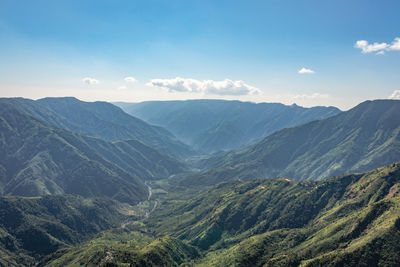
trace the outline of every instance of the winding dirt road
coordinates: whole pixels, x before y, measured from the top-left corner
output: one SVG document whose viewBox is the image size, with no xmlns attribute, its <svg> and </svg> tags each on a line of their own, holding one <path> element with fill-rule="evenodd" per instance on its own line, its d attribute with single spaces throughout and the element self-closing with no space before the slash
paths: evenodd
<svg viewBox="0 0 400 267">
<path fill-rule="evenodd" d="M 150 214 L 157 208 L 158 204 L 158 200 L 155 200 L 154 203 L 153 207 L 149 210 L 145 212 L 145 216 L 144 217 L 145 219 L 149 218 Z M 148 182 L 149 181 L 145 181 L 145 185 L 147 186 L 148 190 L 148 196 L 147 201 L 150 201 L 152 196 L 152 189 Z M 127 228 L 125 227 L 134 221 L 129 221 L 122 224 L 121 223 L 121 228 L 123 229 Z M 141 202 L 137 205 L 139 205 L 143 202 Z"/>
</svg>

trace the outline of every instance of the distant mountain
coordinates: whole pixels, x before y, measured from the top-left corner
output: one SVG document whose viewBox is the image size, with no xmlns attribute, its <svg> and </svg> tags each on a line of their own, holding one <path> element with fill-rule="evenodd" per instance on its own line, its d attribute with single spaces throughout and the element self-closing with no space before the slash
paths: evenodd
<svg viewBox="0 0 400 267">
<path fill-rule="evenodd" d="M 265 137 L 278 130 L 285 128 L 303 124 L 314 120 L 323 119 L 340 113 L 340 110 L 334 107 L 322 107 L 304 108 L 296 105 L 288 106 L 276 103 L 261 103 L 259 104 L 247 102 L 218 100 L 188 100 L 186 101 L 153 101 L 138 103 L 116 103 L 128 113 L 132 115 L 140 118 L 150 123 L 164 127 L 185 142 L 204 152 L 213 152 L 221 150 L 235 149 L 249 144 Z"/>
<path fill-rule="evenodd" d="M 286 177 L 298 180 L 322 179 L 339 174 L 353 172 L 362 172 L 400 160 L 400 100 L 375 100 L 362 103 L 350 110 L 324 120 L 314 121 L 304 125 L 279 131 L 269 136 L 260 142 L 247 149 L 226 154 L 209 160 L 209 165 L 212 169 L 201 174 L 197 174 L 182 182 L 188 184 L 213 184 L 236 177 L 246 179 L 282 177 Z"/>
<path fill-rule="evenodd" d="M 158 233 L 177 237 L 200 249 L 204 257 L 196 262 L 196 266 L 399 266 L 400 260 L 398 252 L 400 248 L 400 162 L 365 173 L 344 175 L 320 181 L 308 181 L 298 182 L 285 178 L 262 180 L 255 180 L 247 182 L 233 181 L 222 183 L 190 198 L 180 202 L 165 200 L 159 204 L 164 208 L 154 211 L 146 227 Z"/>
<path fill-rule="evenodd" d="M 119 204 L 115 201 L 103 199 L 85 199 L 78 196 L 65 195 L 63 196 L 47 196 L 35 198 L 7 197 L 0 198 L 0 266 L 32 266 L 37 262 L 40 257 L 54 252 L 58 249 L 69 246 L 78 244 L 91 238 L 100 231 L 120 226 L 122 222 L 127 216 L 119 212 Z"/>
<path fill-rule="evenodd" d="M 144 180 L 167 177 L 172 174 L 183 171 L 186 167 L 181 163 L 135 140 L 109 142 L 98 138 L 73 133 L 62 129 L 54 128 L 32 117 L 18 107 L 17 102 L 0 99 L 0 191 L 2 195 L 36 196 L 50 194 L 76 194 L 88 197 L 107 197 L 128 202 L 137 202 L 147 198 L 147 187 L 143 184 Z"/>
<path fill-rule="evenodd" d="M 63 97 L 61 98 L 46 98 L 35 101 L 21 98 L 7 99 L 16 103 L 20 109 L 22 109 L 34 117 L 55 127 L 69 130 L 75 132 L 100 137 L 103 139 L 112 141 L 119 140 L 135 139 L 167 155 L 183 158 L 193 153 L 190 148 L 179 141 L 169 132 L 163 128 L 150 125 L 141 120 L 129 115 L 116 106 L 106 102 L 84 102 L 72 97 Z"/>
</svg>

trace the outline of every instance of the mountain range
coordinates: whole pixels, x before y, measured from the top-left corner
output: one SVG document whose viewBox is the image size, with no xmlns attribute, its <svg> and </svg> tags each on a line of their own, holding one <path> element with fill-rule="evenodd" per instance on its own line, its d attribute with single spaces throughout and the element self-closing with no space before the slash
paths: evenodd
<svg viewBox="0 0 400 267">
<path fill-rule="evenodd" d="M 213 100 L 148 102 L 136 104 L 118 104 L 126 110 L 135 107 L 153 118 L 159 118 L 167 127 L 143 118 L 139 119 L 106 102 L 86 102 L 70 97 L 33 100 L 18 98 L 1 98 L 0 106 L 0 265 L 9 266 L 400 266 L 400 230 L 400 100 L 377 100 L 364 102 L 345 112 L 332 107 L 304 108 L 279 104 L 262 104 Z"/>
<path fill-rule="evenodd" d="M 13 101 L 2 98 L 0 108 L 0 191 L 3 195 L 36 196 L 48 194 L 76 194 L 88 197 L 98 196 L 107 197 L 129 202 L 137 202 L 147 198 L 147 188 L 144 184 L 145 180 L 163 177 L 186 170 L 186 166 L 178 161 L 157 151 L 136 140 L 130 140 L 106 141 L 97 137 L 88 136 L 53 127 L 33 117 Z"/>
<path fill-rule="evenodd" d="M 383 166 L 400 160 L 400 100 L 376 100 L 374 101 L 366 101 L 347 111 L 326 119 L 314 121 L 300 126 L 284 129 L 274 133 L 258 143 L 243 150 L 230 152 L 210 158 L 204 165 L 211 169 L 193 175 L 179 182 L 189 184 L 214 184 L 228 179 L 237 178 L 247 179 L 262 178 L 287 177 L 296 180 L 318 180 L 345 173 L 354 172 L 362 172 Z"/>
<path fill-rule="evenodd" d="M 306 108 L 295 105 L 288 106 L 278 103 L 257 103 L 235 101 L 217 100 L 187 100 L 185 101 L 153 101 L 137 103 L 116 103 L 128 113 L 144 120 L 149 123 L 161 126 L 167 129 L 184 142 L 205 153 L 234 149 L 256 142 L 276 131 L 285 128 L 303 124 L 314 120 L 323 119 L 340 113 L 340 110 L 334 107 L 320 107 Z"/>
<path fill-rule="evenodd" d="M 147 124 L 143 121 L 124 112 L 119 108 L 107 102 L 87 102 L 81 101 L 73 97 L 64 97 L 60 98 L 45 98 L 34 101 L 29 99 L 17 98 L 6 99 L 33 117 L 54 127 L 63 129 L 82 134 L 98 137 L 109 141 L 134 139 L 160 151 L 161 153 L 179 158 L 186 157 L 194 153 L 189 147 L 178 140 L 169 132 L 163 128 Z"/>
</svg>

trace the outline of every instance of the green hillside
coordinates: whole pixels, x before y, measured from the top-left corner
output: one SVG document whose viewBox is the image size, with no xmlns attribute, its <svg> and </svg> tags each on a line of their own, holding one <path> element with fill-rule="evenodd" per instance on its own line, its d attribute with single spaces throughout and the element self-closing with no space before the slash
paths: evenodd
<svg viewBox="0 0 400 267">
<path fill-rule="evenodd" d="M 65 97 L 63 98 L 45 98 L 35 101 L 27 99 L 18 98 L 10 99 L 3 99 L 3 101 L 11 102 L 32 116 L 52 126 L 87 135 L 95 136 L 110 141 L 135 139 L 159 151 L 164 154 L 181 158 L 193 154 L 190 148 L 179 141 L 169 132 L 163 128 L 150 125 L 139 119 L 129 115 L 116 106 L 106 102 L 84 102 L 72 97 Z"/>
<path fill-rule="evenodd" d="M 155 239 L 154 240 L 146 235 L 136 232 L 118 232 L 114 231 L 111 233 L 106 233 L 101 237 L 86 243 L 81 246 L 61 251 L 62 256 L 57 259 L 57 254 L 51 256 L 44 260 L 40 266 L 124 266 L 147 267 L 157 266 L 161 267 L 166 266 L 179 266 L 185 262 L 189 262 L 199 256 L 198 250 L 178 239 L 168 236 Z"/>
<path fill-rule="evenodd" d="M 333 107 L 322 107 L 304 108 L 296 105 L 288 106 L 277 103 L 255 103 L 235 101 L 215 100 L 188 100 L 186 101 L 152 101 L 132 104 L 122 103 L 116 103 L 128 113 L 132 115 L 140 118 L 150 123 L 164 127 L 185 142 L 204 152 L 213 152 L 221 150 L 235 149 L 252 143 L 265 137 L 278 130 L 285 128 L 303 124 L 318 119 L 323 119 L 337 114 L 341 111 Z"/>
<path fill-rule="evenodd" d="M 147 198 L 147 188 L 143 182 L 148 179 L 163 178 L 177 172 L 183 171 L 186 167 L 180 163 L 137 141 L 122 141 L 108 142 L 98 138 L 84 136 L 60 129 L 53 128 L 31 117 L 14 105 L 3 100 L 0 109 L 0 191 L 2 195 L 36 196 L 50 194 L 77 194 L 87 197 L 107 197 L 116 199 L 120 201 L 137 202 Z"/>
<path fill-rule="evenodd" d="M 31 112 L 39 112 L 59 123 L 71 123 L 46 107 L 38 108 L 33 100 L 30 113 L 26 105 L 21 109 L 17 100 L 0 99 L 0 187 L 2 195 L 17 195 L 26 197 L 7 196 L 0 199 L 0 265 L 23 266 L 301 266 L 400 266 L 400 162 L 392 163 L 399 159 L 400 101 L 369 101 L 336 116 L 276 132 L 255 145 L 243 150 L 211 156 L 201 164 L 214 167 L 202 172 L 195 172 L 182 163 L 137 140 L 107 140 L 74 132 L 48 124 Z M 227 134 L 236 130 L 228 123 L 221 126 Z M 384 164 L 387 166 L 366 172 L 360 171 Z"/>
<path fill-rule="evenodd" d="M 365 173 L 344 175 L 327 179 L 323 181 L 310 181 L 296 182 L 287 178 L 247 181 L 233 181 L 221 184 L 196 194 L 191 191 L 185 192 L 181 190 L 180 195 L 186 197 L 176 198 L 176 192 L 172 191 L 160 198 L 160 205 L 149 219 L 132 224 L 123 232 L 109 231 L 99 238 L 67 250 L 62 250 L 48 258 L 43 264 L 73 266 L 77 264 L 92 266 L 166 266 L 190 265 L 201 266 L 398 266 L 400 262 L 399 252 L 400 244 L 400 162 Z M 164 183 L 159 181 L 160 186 Z"/>
<path fill-rule="evenodd" d="M 275 266 L 297 265 L 324 266 L 331 264 L 337 266 L 349 262 L 360 262 L 371 266 L 377 263 L 393 266 L 400 263 L 398 252 L 400 241 L 400 196 L 398 190 L 400 183 L 400 163 L 362 174 L 346 175 L 316 182 L 298 182 L 285 178 L 280 178 L 269 180 L 257 180 L 243 183 L 238 181 L 226 183 L 210 189 L 190 200 L 185 200 L 180 203 L 167 201 L 161 204 L 161 208 L 153 214 L 149 222 L 150 228 L 155 228 L 157 232 L 175 235 L 206 252 L 206 256 L 199 261 L 198 265 L 211 266 Z"/>
<path fill-rule="evenodd" d="M 400 160 L 400 109 L 400 100 L 375 100 L 362 103 L 349 111 L 343 112 L 335 116 L 296 127 L 281 130 L 269 136 L 260 142 L 246 149 L 225 154 L 209 159 L 208 164 L 212 169 L 188 178 L 181 183 L 189 185 L 198 184 L 214 184 L 231 178 L 253 179 L 254 177 L 263 178 L 271 178 L 279 176 L 289 177 L 295 180 L 309 180 L 322 179 L 345 173 L 367 171 Z"/>
<path fill-rule="evenodd" d="M 9 197 L 4 197 L 0 198 L 0 266 L 32 266 L 33 263 L 45 255 L 55 252 L 57 249 L 77 244 L 89 239 L 99 232 L 114 227 L 119 227 L 122 221 L 127 217 L 119 212 L 119 204 L 114 201 L 102 199 L 85 199 L 81 197 L 68 195 L 61 196 L 48 196 L 33 198 Z"/>
</svg>

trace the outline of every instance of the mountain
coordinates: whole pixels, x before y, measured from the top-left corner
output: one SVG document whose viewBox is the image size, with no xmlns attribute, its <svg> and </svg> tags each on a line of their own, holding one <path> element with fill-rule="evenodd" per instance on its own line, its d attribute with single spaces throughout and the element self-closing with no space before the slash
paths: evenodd
<svg viewBox="0 0 400 267">
<path fill-rule="evenodd" d="M 154 212 L 148 223 L 147 227 L 158 233 L 176 236 L 201 250 L 206 255 L 197 263 L 202 266 L 343 266 L 352 262 L 359 266 L 398 266 L 400 262 L 398 251 L 400 247 L 400 162 L 365 173 L 344 175 L 320 181 L 310 181 L 296 182 L 287 178 L 280 178 L 264 180 L 255 180 L 247 182 L 233 181 L 220 184 L 179 203 L 167 199 L 160 203 L 161 208 Z"/>
<path fill-rule="evenodd" d="M 257 103 L 235 101 L 217 100 L 189 100 L 185 101 L 153 101 L 138 103 L 116 103 L 128 113 L 132 115 L 140 118 L 152 124 L 164 127 L 170 131 L 176 136 L 185 142 L 204 152 L 213 152 L 221 150 L 235 149 L 247 145 L 263 138 L 278 130 L 285 128 L 303 124 L 314 120 L 323 119 L 340 113 L 339 109 L 332 107 L 321 107 L 305 108 L 294 105 L 288 106 L 276 103 Z"/>
<path fill-rule="evenodd" d="M 94 237 L 100 231 L 120 226 L 121 223 L 127 216 L 119 212 L 119 204 L 115 201 L 103 199 L 84 199 L 78 196 L 65 195 L 61 196 L 45 196 L 36 198 L 4 197 L 0 197 L 0 266 L 33 266 L 35 261 L 41 257 L 54 252 L 58 249 L 68 246 L 75 245 Z"/>
<path fill-rule="evenodd" d="M 184 158 L 193 153 L 190 148 L 179 141 L 169 132 L 163 128 L 150 125 L 139 119 L 129 115 L 124 112 L 118 107 L 106 102 L 84 102 L 72 97 L 65 97 L 61 98 L 44 98 L 36 101 L 20 98 L 8 99 L 8 101 L 13 101 L 19 108 L 24 110 L 32 116 L 54 127 L 60 128 L 83 134 L 95 136 L 109 141 L 135 139 L 167 155 Z"/>
<path fill-rule="evenodd" d="M 52 127 L 32 117 L 18 107 L 15 103 L 2 98 L 0 108 L 0 191 L 2 195 L 36 196 L 50 194 L 77 194 L 86 197 L 107 197 L 126 202 L 137 202 L 147 198 L 148 190 L 144 184 L 144 180 L 161 178 L 187 169 L 183 164 L 135 140 L 109 142 L 95 137 L 91 137 Z"/>
<path fill-rule="evenodd" d="M 213 169 L 192 176 L 183 181 L 187 184 L 215 184 L 221 181 L 235 177 L 245 179 L 283 177 L 289 177 L 295 180 L 323 179 L 332 176 L 352 172 L 362 172 L 400 160 L 400 100 L 375 100 L 362 103 L 350 110 L 324 120 L 314 121 L 307 124 L 292 128 L 284 129 L 273 134 L 247 149 L 226 154 L 209 160 L 209 164 Z"/>
<path fill-rule="evenodd" d="M 400 232 L 400 162 L 365 173 L 344 175 L 320 181 L 308 181 L 296 182 L 287 178 L 279 178 L 263 180 L 225 182 L 201 192 L 170 192 L 160 199 L 160 206 L 147 220 L 134 222 L 124 231 L 107 232 L 99 237 L 65 250 L 60 250 L 41 262 L 43 266 L 74 266 L 78 265 L 93 266 L 166 266 L 399 266 Z M 176 194 L 188 196 L 180 199 L 176 199 Z"/>
</svg>

